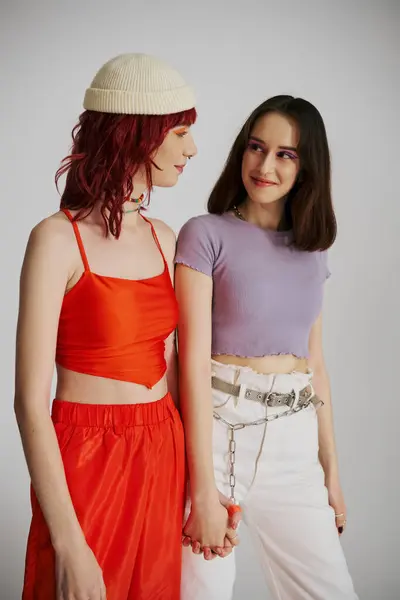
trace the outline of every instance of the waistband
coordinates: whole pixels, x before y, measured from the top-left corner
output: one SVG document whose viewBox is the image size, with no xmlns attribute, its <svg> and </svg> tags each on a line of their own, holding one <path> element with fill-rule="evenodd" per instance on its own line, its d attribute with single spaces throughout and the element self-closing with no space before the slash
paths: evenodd
<svg viewBox="0 0 400 600">
<path fill-rule="evenodd" d="M 52 405 L 52 419 L 54 423 L 62 423 L 86 427 L 110 427 L 118 425 L 123 426 L 143 426 L 156 424 L 166 420 L 177 414 L 177 410 L 169 392 L 162 399 L 152 402 L 140 404 L 107 405 L 99 404 L 90 404 L 71 402 L 55 399 Z"/>
<path fill-rule="evenodd" d="M 263 392 L 270 391 L 286 393 L 293 391 L 298 392 L 309 385 L 312 379 L 313 373 L 310 369 L 305 373 L 298 371 L 293 371 L 289 373 L 265 374 L 259 373 L 248 367 L 223 364 L 211 359 L 211 369 L 212 375 L 220 378 L 229 383 L 242 386 L 243 390 L 246 387 Z"/>
</svg>

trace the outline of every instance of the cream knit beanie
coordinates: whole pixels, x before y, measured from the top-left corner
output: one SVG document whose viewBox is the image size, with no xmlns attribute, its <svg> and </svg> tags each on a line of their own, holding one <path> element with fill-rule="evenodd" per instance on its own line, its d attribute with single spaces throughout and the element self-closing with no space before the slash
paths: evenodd
<svg viewBox="0 0 400 600">
<path fill-rule="evenodd" d="M 85 109 L 100 112 L 119 114 L 154 115 L 162 115 L 178 113 L 192 108 L 196 105 L 192 88 L 187 85 L 179 73 L 157 58 L 143 54 L 123 54 L 112 59 L 102 66 L 94 78 L 90 86 L 86 91 L 83 105 Z"/>
</svg>

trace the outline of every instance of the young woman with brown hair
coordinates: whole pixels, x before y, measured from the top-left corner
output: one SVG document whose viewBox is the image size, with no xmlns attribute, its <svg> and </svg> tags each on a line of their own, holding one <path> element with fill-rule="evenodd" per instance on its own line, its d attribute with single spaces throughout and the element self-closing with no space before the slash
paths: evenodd
<svg viewBox="0 0 400 600">
<path fill-rule="evenodd" d="M 178 237 L 176 288 L 181 313 L 178 329 L 182 417 L 185 426 L 191 501 L 184 530 L 182 600 L 231 600 L 235 574 L 234 553 L 211 561 L 221 551 L 227 531 L 227 513 L 220 500 L 220 492 L 239 503 L 257 550 L 274 600 L 352 600 L 356 597 L 339 540 L 346 523 L 346 510 L 340 483 L 334 437 L 329 381 L 322 350 L 322 307 L 324 283 L 328 276 L 327 251 L 335 240 L 336 222 L 330 192 L 330 158 L 324 123 L 317 109 L 306 100 L 280 95 L 264 102 L 252 113 L 236 139 L 224 169 L 211 194 L 206 215 L 195 217 L 185 224 Z M 236 535 L 229 532 L 231 542 Z"/>
</svg>

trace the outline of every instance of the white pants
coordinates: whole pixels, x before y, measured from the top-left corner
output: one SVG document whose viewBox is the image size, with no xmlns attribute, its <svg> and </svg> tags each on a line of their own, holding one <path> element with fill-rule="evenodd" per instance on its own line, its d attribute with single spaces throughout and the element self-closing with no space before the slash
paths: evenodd
<svg viewBox="0 0 400 600">
<path fill-rule="evenodd" d="M 318 459 L 318 431 L 316 409 L 312 404 L 301 411 L 261 425 L 250 426 L 235 432 L 236 446 L 236 477 L 235 496 L 242 508 L 243 519 L 249 530 L 260 560 L 272 597 L 276 600 L 357 600 L 336 528 L 333 508 L 329 507 L 323 472 Z M 234 552 L 228 557 L 205 561 L 202 555 L 194 555 L 190 548 L 183 548 L 181 600 L 231 600 L 235 578 L 235 559 Z M 248 368 L 228 366 L 212 361 L 213 375 L 229 382 L 260 391 L 288 393 L 293 390 L 296 394 L 310 383 L 311 375 L 296 373 L 272 376 L 258 374 Z M 240 397 L 236 398 L 219 391 L 213 390 L 214 407 L 222 418 L 231 424 L 251 422 L 272 414 L 284 412 L 288 407 L 268 408 L 257 402 Z M 216 485 L 227 496 L 231 495 L 229 480 L 229 442 L 227 426 L 214 418 L 213 449 Z"/>
</svg>

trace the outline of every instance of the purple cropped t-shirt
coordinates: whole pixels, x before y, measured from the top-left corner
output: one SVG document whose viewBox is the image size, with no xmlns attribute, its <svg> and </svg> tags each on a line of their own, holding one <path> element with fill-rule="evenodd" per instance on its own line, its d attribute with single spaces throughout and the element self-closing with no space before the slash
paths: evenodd
<svg viewBox="0 0 400 600">
<path fill-rule="evenodd" d="M 260 357 L 270 355 L 288 354 L 307 358 L 309 354 L 309 337 L 312 326 L 321 311 L 324 282 L 330 274 L 327 264 L 327 252 L 307 252 L 299 250 L 290 244 L 291 233 L 263 229 L 255 225 L 239 219 L 231 213 L 220 215 L 207 214 L 191 218 L 179 232 L 175 262 L 199 271 L 213 279 L 212 315 L 212 355 L 224 354 L 246 357 Z"/>
</svg>

